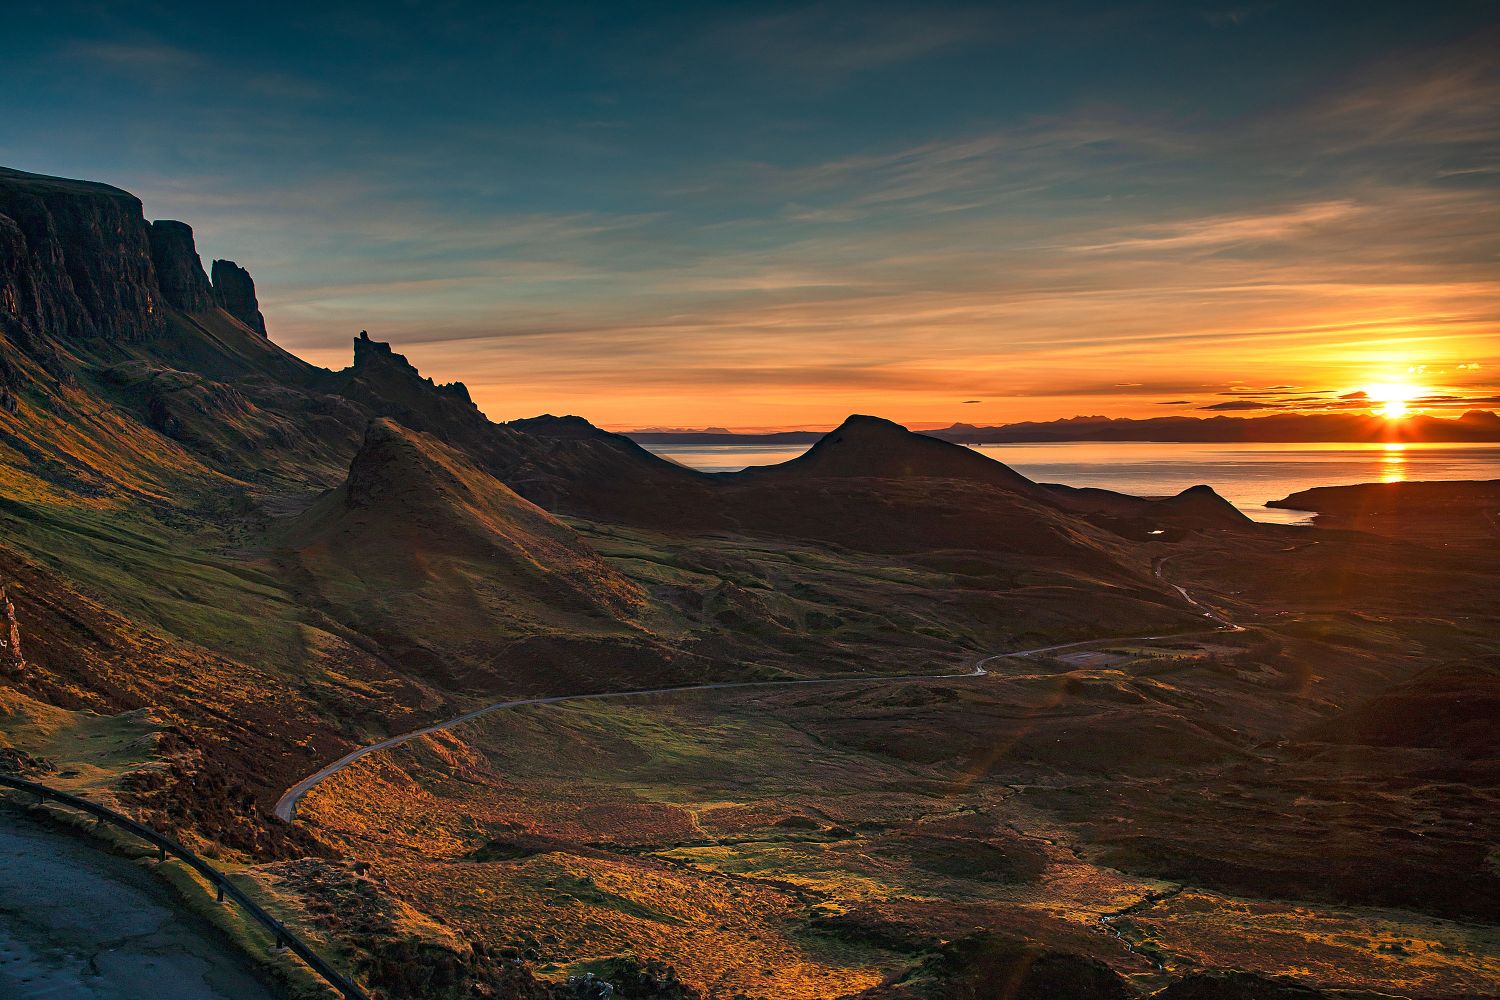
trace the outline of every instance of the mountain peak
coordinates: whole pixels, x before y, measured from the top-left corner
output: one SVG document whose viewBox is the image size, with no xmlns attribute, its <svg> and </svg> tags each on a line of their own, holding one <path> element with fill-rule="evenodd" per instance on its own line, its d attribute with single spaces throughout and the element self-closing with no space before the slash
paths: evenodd
<svg viewBox="0 0 1500 1000">
<path fill-rule="evenodd" d="M 813 445 L 803 456 L 777 466 L 746 470 L 743 476 L 791 475 L 904 479 L 915 478 L 945 478 L 979 482 L 1021 492 L 1038 491 L 1038 486 L 1005 465 L 964 447 L 911 431 L 897 422 L 865 414 L 853 414 Z"/>
<path fill-rule="evenodd" d="M 1164 501 L 1175 512 L 1196 518 L 1224 524 L 1249 524 L 1251 519 L 1207 484 L 1198 484 L 1187 488 Z"/>
<path fill-rule="evenodd" d="M 469 456 L 436 438 L 387 418 L 371 421 L 345 481 L 288 524 L 285 535 L 309 573 L 321 580 L 354 581 L 332 591 L 349 602 L 339 610 L 352 621 L 372 614 L 424 647 L 444 647 L 449 666 L 487 662 L 468 651 L 533 630 L 538 623 L 623 622 L 644 602 L 640 588 L 602 560 L 576 531 L 473 464 Z M 443 622 L 441 640 L 429 637 L 434 620 Z"/>
<path fill-rule="evenodd" d="M 888 419 L 868 414 L 851 414 L 829 434 L 859 435 L 864 436 L 886 435 L 897 437 L 912 434 L 906 427 Z"/>
</svg>

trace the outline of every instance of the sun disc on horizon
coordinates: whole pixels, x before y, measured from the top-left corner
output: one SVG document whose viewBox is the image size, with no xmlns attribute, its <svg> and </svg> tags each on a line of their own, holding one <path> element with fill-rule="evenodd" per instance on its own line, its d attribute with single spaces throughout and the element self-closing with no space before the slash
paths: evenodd
<svg viewBox="0 0 1500 1000">
<path fill-rule="evenodd" d="M 1387 420 L 1398 420 L 1410 415 L 1409 401 L 1421 395 L 1422 391 L 1419 387 L 1405 383 L 1384 383 L 1370 386 L 1364 389 L 1368 399 L 1373 403 L 1379 404 L 1376 411 Z"/>
</svg>

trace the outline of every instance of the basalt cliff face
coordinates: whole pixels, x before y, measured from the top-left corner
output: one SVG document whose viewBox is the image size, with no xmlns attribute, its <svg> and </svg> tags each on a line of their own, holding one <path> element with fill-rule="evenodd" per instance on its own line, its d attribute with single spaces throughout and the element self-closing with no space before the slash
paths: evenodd
<svg viewBox="0 0 1500 1000">
<path fill-rule="evenodd" d="M 170 305 L 185 312 L 201 312 L 215 305 L 214 293 L 205 274 L 196 248 L 192 229 L 184 223 L 170 220 L 161 220 L 150 223 L 149 238 L 152 259 L 163 296 Z"/>
<path fill-rule="evenodd" d="M 213 301 L 232 316 L 263 336 L 267 334 L 264 318 L 260 310 L 253 281 L 248 271 L 233 261 L 225 260 L 214 260 L 212 268 Z"/>
<path fill-rule="evenodd" d="M 28 329 L 62 339 L 101 337 L 124 341 L 142 341 L 163 331 L 165 299 L 153 264 L 149 234 L 139 199 L 105 185 L 41 177 L 16 171 L 0 171 L 0 230 L 7 235 L 0 244 L 6 257 L 0 264 L 5 281 L 0 297 L 12 319 Z"/>
<path fill-rule="evenodd" d="M 46 339 L 60 346 L 94 338 L 118 344 L 139 344 L 166 333 L 170 309 L 192 314 L 219 307 L 261 334 L 265 332 L 248 272 L 229 262 L 215 262 L 224 265 L 222 281 L 212 286 L 204 273 L 189 225 L 169 220 L 147 223 L 139 198 L 105 184 L 49 177 L 0 167 L 0 323 L 17 338 Z"/>
</svg>

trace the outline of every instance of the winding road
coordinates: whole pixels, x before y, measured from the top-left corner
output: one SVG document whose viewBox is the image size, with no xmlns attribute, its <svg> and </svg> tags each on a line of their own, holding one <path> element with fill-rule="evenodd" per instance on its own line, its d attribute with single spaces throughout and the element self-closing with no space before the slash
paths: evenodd
<svg viewBox="0 0 1500 1000">
<path fill-rule="evenodd" d="M 295 822 L 298 803 L 307 792 L 351 764 L 371 754 L 398 746 L 416 738 L 440 732 L 496 711 L 530 706 L 653 696 L 691 692 L 821 685 L 881 684 L 983 677 L 988 673 L 987 665 L 998 659 L 1024 657 L 1101 643 L 1153 641 L 1199 634 L 1191 632 L 1168 635 L 1101 637 L 1054 645 L 996 653 L 980 658 L 971 670 L 959 673 L 880 676 L 850 676 L 786 680 L 727 682 L 511 700 L 488 704 L 441 722 L 390 737 L 352 751 L 305 778 L 287 790 L 274 805 L 274 815 L 285 822 Z M 1243 627 L 1235 624 L 1194 598 L 1186 588 L 1166 580 L 1162 570 L 1173 555 L 1154 559 L 1152 572 L 1156 578 L 1179 593 L 1186 602 L 1218 625 L 1213 631 L 1244 631 Z"/>
<path fill-rule="evenodd" d="M 1179 593 L 1188 604 L 1197 609 L 1206 617 L 1218 623 L 1221 630 L 1235 632 L 1245 631 L 1244 627 L 1234 623 L 1193 597 L 1185 587 L 1172 583 L 1165 578 L 1163 570 L 1167 561 L 1176 558 L 1176 554 L 1157 558 L 1153 562 L 1153 573 L 1156 578 Z"/>
</svg>

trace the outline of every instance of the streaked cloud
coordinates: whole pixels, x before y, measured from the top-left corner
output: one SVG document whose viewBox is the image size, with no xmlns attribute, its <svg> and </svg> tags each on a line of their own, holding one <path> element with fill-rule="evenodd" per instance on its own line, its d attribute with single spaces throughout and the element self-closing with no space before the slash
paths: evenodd
<svg viewBox="0 0 1500 1000">
<path fill-rule="evenodd" d="M 301 9 L 228 36 L 208 30 L 218 13 L 172 6 L 63 18 L 25 1 L 0 52 L 0 145 L 20 168 L 97 177 L 141 194 L 150 214 L 192 222 L 205 256 L 229 256 L 251 267 L 275 339 L 325 365 L 344 366 L 358 329 L 392 341 L 438 380 L 463 379 L 496 418 L 567 409 L 613 425 L 829 425 L 855 409 L 917 422 L 1046 418 L 1089 412 L 1144 414 L 1162 406 L 1318 408 L 1339 392 L 1420 368 L 1436 409 L 1494 396 L 1500 353 L 1500 80 L 1492 54 L 1496 15 L 1461 3 L 1439 12 L 1366 5 L 1356 34 L 1331 13 L 1284 4 L 1226 6 L 781 4 L 757 8 L 687 5 L 648 13 L 561 4 L 519 19 L 502 9 L 459 3 L 388 17 L 366 8 Z"/>
<path fill-rule="evenodd" d="M 824 0 L 779 11 L 725 19 L 705 31 L 696 41 L 712 56 L 750 61 L 796 77 L 797 82 L 837 83 L 854 74 L 897 66 L 959 46 L 977 44 L 996 26 L 996 19 L 983 5 L 948 10 L 944 16 L 933 17 L 931 8 L 916 4 Z"/>
<path fill-rule="evenodd" d="M 1321 226 L 1349 219 L 1361 211 L 1361 206 L 1344 200 L 1314 204 L 1278 211 L 1212 217 L 1156 226 L 1148 226 L 1142 235 L 1129 236 L 1110 242 L 1078 247 L 1079 252 L 1144 251 L 1212 247 L 1291 240 L 1301 237 Z"/>
</svg>

